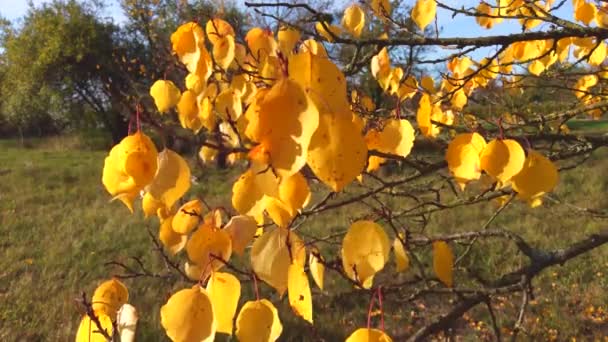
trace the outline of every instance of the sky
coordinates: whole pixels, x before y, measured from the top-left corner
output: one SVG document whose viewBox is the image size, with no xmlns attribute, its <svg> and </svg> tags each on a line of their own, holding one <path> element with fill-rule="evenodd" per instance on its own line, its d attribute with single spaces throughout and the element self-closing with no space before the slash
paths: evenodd
<svg viewBox="0 0 608 342">
<path fill-rule="evenodd" d="M 521 27 L 516 20 L 509 20 L 497 25 L 490 30 L 483 29 L 477 24 L 473 18 L 458 15 L 452 19 L 451 12 L 438 7 L 437 15 L 442 37 L 473 37 L 487 35 L 496 35 L 513 33 L 521 31 Z M 0 0 L 0 16 L 4 17 L 12 21 L 18 20 L 27 12 L 29 0 Z M 107 0 L 108 7 L 104 11 L 103 15 L 114 19 L 114 21 L 119 23 L 125 19 L 117 0 Z M 476 7 L 480 2 L 480 0 L 444 0 L 441 2 L 453 7 Z M 566 4 L 555 14 L 566 19 L 572 19 L 572 6 L 570 1 L 566 1 Z M 479 50 L 470 57 L 477 59 L 486 56 L 492 48 L 479 49 Z M 31 0 L 34 5 L 38 6 L 43 3 L 50 1 L 48 0 Z M 347 0 L 345 1 L 336 1 L 341 5 L 346 6 L 355 0 Z M 436 51 L 437 55 L 450 54 L 457 51 Z M 242 4 L 245 0 L 234 0 L 238 4 Z"/>
<path fill-rule="evenodd" d="M 12 21 L 15 21 L 25 15 L 29 6 L 29 0 L 0 0 L 0 16 L 8 19 Z M 117 1 L 111 0 L 113 1 L 106 1 L 108 5 L 103 14 L 106 16 L 111 17 L 118 22 L 122 21 L 124 18 L 122 11 Z M 39 6 L 44 3 L 51 2 L 48 0 L 31 0 L 34 6 Z"/>
</svg>

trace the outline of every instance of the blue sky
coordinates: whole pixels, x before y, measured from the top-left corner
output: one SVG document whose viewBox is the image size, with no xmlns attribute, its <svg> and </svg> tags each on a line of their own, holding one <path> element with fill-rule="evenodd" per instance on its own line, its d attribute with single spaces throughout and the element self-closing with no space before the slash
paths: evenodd
<svg viewBox="0 0 608 342">
<path fill-rule="evenodd" d="M 437 13 L 438 17 L 438 22 L 442 30 L 441 37 L 473 37 L 477 36 L 507 34 L 521 31 L 519 23 L 515 20 L 509 20 L 497 25 L 490 30 L 483 29 L 476 23 L 474 19 L 460 15 L 452 18 L 451 12 L 439 8 Z M 26 13 L 28 6 L 28 0 L 0 0 L 0 15 L 11 20 L 16 20 L 21 17 Z M 117 0 L 109 0 L 104 15 L 114 18 L 115 21 L 119 22 L 123 20 L 123 15 Z M 444 4 L 454 7 L 475 7 L 479 4 L 480 0 L 443 0 Z M 567 1 L 565 5 L 555 14 L 566 19 L 572 19 L 572 6 L 570 1 Z M 493 48 L 487 48 L 479 50 L 471 56 L 476 59 L 488 54 L 488 50 Z M 345 6 L 355 1 L 354 0 L 336 1 L 339 6 Z M 50 0 L 32 0 L 33 4 L 37 6 Z M 446 51 L 444 52 L 439 50 L 436 54 L 440 55 L 453 53 L 456 51 Z M 545 24 L 538 29 L 546 29 L 547 25 Z M 241 3 L 245 0 L 236 0 L 235 3 Z"/>
<path fill-rule="evenodd" d="M 451 13 L 440 8 L 438 10 L 438 18 L 440 25 L 444 27 L 444 33 L 446 37 L 451 36 L 472 36 L 487 35 L 489 31 L 479 27 L 472 18 L 468 18 L 461 15 L 451 18 Z M 22 16 L 26 13 L 28 6 L 28 0 L 0 0 L 0 14 L 10 20 L 14 20 Z M 516 21 L 512 20 L 498 25 L 489 32 L 496 34 L 500 34 L 511 33 L 519 30 L 519 26 Z M 481 0 L 442 0 L 447 5 L 457 7 L 473 7 L 478 5 Z M 113 17 L 119 21 L 123 17 L 118 3 L 114 0 L 109 0 L 106 14 Z M 557 13 L 569 19 L 571 18 L 572 8 L 571 2 L 567 1 L 564 7 Z M 31 0 L 35 7 L 50 0 Z M 342 2 L 347 5 L 349 1 Z"/>
<path fill-rule="evenodd" d="M 8 19 L 14 21 L 22 17 L 27 11 L 29 5 L 27 0 L 0 0 L 0 16 Z M 113 17 L 116 21 L 120 21 L 123 18 L 122 11 L 119 6 L 117 1 L 107 1 L 108 5 L 104 12 L 105 16 Z M 51 2 L 48 0 L 33 0 L 31 1 L 36 7 L 44 3 Z"/>
</svg>

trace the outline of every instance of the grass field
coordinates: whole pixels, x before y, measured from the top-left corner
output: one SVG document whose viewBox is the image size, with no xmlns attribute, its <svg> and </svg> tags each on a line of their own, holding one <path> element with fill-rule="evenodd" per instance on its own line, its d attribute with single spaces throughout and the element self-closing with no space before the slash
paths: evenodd
<svg viewBox="0 0 608 342">
<path fill-rule="evenodd" d="M 147 230 L 157 233 L 158 223 L 152 220 L 145 221 L 140 211 L 132 216 L 122 204 L 108 201 L 109 197 L 100 182 L 105 151 L 82 150 L 78 145 L 57 141 L 38 141 L 25 148 L 12 141 L 0 142 L 0 269 L 0 341 L 65 341 L 73 339 L 82 312 L 76 300 L 84 290 L 89 296 L 99 282 L 119 271 L 104 264 L 110 261 L 132 262 L 131 257 L 138 257 L 154 272 L 164 272 L 162 260 L 153 249 Z M 579 340 L 605 339 L 608 333 L 608 249 L 606 245 L 561 266 L 546 271 L 533 282 L 537 289 L 525 322 L 526 334 L 521 338 L 535 340 L 568 340 L 574 336 Z M 520 203 L 511 206 L 494 222 L 520 234 L 536 246 L 550 248 L 564 246 L 574 240 L 607 226 L 606 220 L 584 218 L 569 206 L 548 201 L 543 207 L 532 210 Z M 369 298 L 349 295 L 353 290 L 336 277 L 328 276 L 328 288 L 346 295 L 333 296 L 314 290 L 316 333 L 328 341 L 338 341 L 366 321 L 365 313 Z M 579 206 L 605 210 L 608 206 L 608 152 L 601 151 L 584 167 L 562 173 L 556 197 Z M 138 308 L 140 316 L 139 337 L 141 341 L 166 339 L 159 323 L 159 309 L 171 292 L 188 285 L 177 278 L 125 279 L 130 292 L 130 302 Z M 464 231 L 478 228 L 493 214 L 493 204 L 483 203 L 465 209 L 453 209 L 432 218 L 431 229 L 438 231 Z M 230 187 L 238 172 L 227 170 L 219 171 L 209 168 L 200 173 L 192 192 L 202 197 L 213 206 L 230 207 Z M 491 274 L 498 267 L 514 267 L 510 258 L 514 251 L 499 244 L 480 243 L 465 261 L 468 265 L 476 265 L 482 274 Z M 345 229 L 349 218 L 355 217 L 360 207 L 355 206 L 319 217 L 307 225 L 305 232 L 326 235 L 338 229 Z M 285 300 L 279 300 L 264 286 L 262 292 L 277 303 L 284 326 L 283 341 L 305 340 L 312 330 L 291 314 Z M 388 328 L 405 332 L 415 324 L 412 313 L 424 316 L 426 308 L 386 307 Z M 470 326 L 466 336 L 473 340 L 490 336 L 487 318 L 483 310 L 473 310 L 462 324 Z M 506 300 L 496 305 L 500 323 L 506 327 L 513 323 L 518 301 Z M 251 298 L 250 284 L 244 284 L 243 300 Z"/>
</svg>

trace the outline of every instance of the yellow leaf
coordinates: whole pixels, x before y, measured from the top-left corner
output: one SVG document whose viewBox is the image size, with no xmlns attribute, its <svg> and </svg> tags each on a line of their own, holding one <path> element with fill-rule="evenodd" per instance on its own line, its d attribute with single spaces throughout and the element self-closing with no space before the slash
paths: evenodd
<svg viewBox="0 0 608 342">
<path fill-rule="evenodd" d="M 539 60 L 535 60 L 531 62 L 528 67 L 528 71 L 532 74 L 538 76 L 543 72 L 544 72 L 546 68 L 544 64 Z"/>
<path fill-rule="evenodd" d="M 371 277 L 384 268 L 389 257 L 390 245 L 388 238 L 383 228 L 374 221 L 355 221 L 350 227 L 343 240 L 341 251 L 343 266 L 345 272 L 351 279 L 363 284 Z"/>
<path fill-rule="evenodd" d="M 587 93 L 589 89 L 595 86 L 599 81 L 598 75 L 593 74 L 585 75 L 580 78 L 575 84 L 573 88 L 575 89 L 575 96 L 580 99 L 588 95 Z"/>
<path fill-rule="evenodd" d="M 281 322 L 279 318 L 277 309 L 276 308 L 271 302 L 266 299 L 261 299 L 260 302 L 264 305 L 270 308 L 273 314 L 273 322 L 271 326 L 271 328 L 270 341 L 274 341 L 278 339 L 280 336 L 282 332 L 283 328 Z"/>
<path fill-rule="evenodd" d="M 226 70 L 231 64 L 235 57 L 235 43 L 233 35 L 228 35 L 219 39 L 213 46 L 213 57 L 215 61 L 222 69 Z"/>
<path fill-rule="evenodd" d="M 202 146 L 199 151 L 199 156 L 204 163 L 207 164 L 212 162 L 216 160 L 218 153 L 217 149 L 208 147 L 206 146 Z"/>
<path fill-rule="evenodd" d="M 203 215 L 203 205 L 201 201 L 196 199 L 183 204 L 173 218 L 172 227 L 175 232 L 179 234 L 187 234 L 199 224 Z"/>
<path fill-rule="evenodd" d="M 278 40 L 279 48 L 285 57 L 291 54 L 300 38 L 300 33 L 297 29 L 290 27 L 283 26 L 279 29 L 278 36 Z"/>
<path fill-rule="evenodd" d="M 270 217 L 276 225 L 282 228 L 287 228 L 291 222 L 291 220 L 293 217 L 289 212 L 286 204 L 277 198 L 267 197 L 264 202 L 265 207 L 266 211 Z"/>
<path fill-rule="evenodd" d="M 294 263 L 289 266 L 288 273 L 288 294 L 290 306 L 291 306 L 295 313 L 313 325 L 313 316 L 312 297 L 308 278 L 303 266 L 297 263 Z"/>
<path fill-rule="evenodd" d="M 598 26 L 602 28 L 608 28 L 608 4 L 604 3 L 601 7 L 597 9 L 596 16 L 596 21 Z"/>
<path fill-rule="evenodd" d="M 538 152 L 533 150 L 529 150 L 522 169 L 519 173 L 512 178 L 512 183 L 513 189 L 517 192 L 519 197 L 525 200 L 533 199 L 541 196 L 545 193 L 552 191 L 557 184 L 559 177 L 557 168 L 550 160 Z"/>
<path fill-rule="evenodd" d="M 178 233 L 173 230 L 172 226 L 174 215 L 162 220 L 161 221 L 159 233 L 159 239 L 168 250 L 174 255 L 181 251 L 185 246 L 188 238 L 187 235 L 183 235 Z"/>
<path fill-rule="evenodd" d="M 178 116 L 180 123 L 183 128 L 190 129 L 196 134 L 201 129 L 203 125 L 201 120 L 199 116 L 199 109 L 198 105 L 197 96 L 192 90 L 186 90 L 182 95 L 177 105 Z"/>
<path fill-rule="evenodd" d="M 222 41 L 220 40 L 225 37 L 230 36 L 234 37 L 235 35 L 234 30 L 230 24 L 224 20 L 219 18 L 214 18 L 206 22 L 205 30 L 207 37 L 212 44 L 215 45 Z"/>
<path fill-rule="evenodd" d="M 246 35 L 245 40 L 253 57 L 256 61 L 261 62 L 265 60 L 269 56 L 276 56 L 277 44 L 273 36 L 271 31 L 259 28 L 260 27 L 255 27 L 250 29 Z"/>
<path fill-rule="evenodd" d="M 377 16 L 382 17 L 390 16 L 392 11 L 391 5 L 389 0 L 371 0 L 371 4 L 370 4 L 373 11 Z"/>
<path fill-rule="evenodd" d="M 142 199 L 142 208 L 144 213 L 144 217 L 147 218 L 153 215 L 157 215 L 158 210 L 161 209 L 166 209 L 161 201 L 157 200 L 148 192 L 147 192 Z"/>
<path fill-rule="evenodd" d="M 319 252 L 315 247 L 311 251 L 309 259 L 309 270 L 315 282 L 320 289 L 323 290 L 324 280 L 324 265 L 322 262 L 323 259 L 320 256 Z M 319 255 L 319 257 L 316 256 Z"/>
<path fill-rule="evenodd" d="M 278 189 L 279 181 L 270 168 L 256 163 L 252 163 L 252 167 L 242 175 L 234 184 L 232 190 L 233 191 L 232 200 L 233 207 L 241 214 L 246 214 L 256 218 L 261 215 L 265 207 L 265 196 L 277 198 L 278 194 Z"/>
<path fill-rule="evenodd" d="M 595 5 L 584 0 L 575 1 L 574 16 L 575 20 L 583 22 L 585 25 L 589 25 L 595 20 L 596 16 L 597 9 Z"/>
<path fill-rule="evenodd" d="M 304 176 L 299 172 L 291 176 L 282 180 L 279 186 L 279 198 L 285 205 L 292 218 L 296 215 L 298 211 L 304 207 L 306 201 L 310 195 L 310 189 Z"/>
<path fill-rule="evenodd" d="M 191 174 L 188 164 L 180 155 L 173 151 L 165 148 L 158 156 L 158 171 L 152 183 L 146 188 L 149 194 L 157 200 L 161 201 L 166 208 L 171 208 L 177 200 L 183 196 L 190 189 L 190 178 Z"/>
<path fill-rule="evenodd" d="M 88 315 L 84 315 L 82 319 L 77 331 L 76 338 L 76 342 L 107 342 L 107 340 L 102 334 L 99 330 L 96 324 L 91 319 Z M 104 329 L 109 336 L 113 336 L 113 330 L 112 319 L 106 314 L 102 312 L 96 313 L 95 314 L 101 324 L 102 329 Z"/>
<path fill-rule="evenodd" d="M 164 80 L 157 80 L 150 89 L 150 94 L 153 98 L 157 108 L 160 113 L 164 113 L 168 111 L 173 107 L 176 106 L 180 99 L 181 95 L 180 90 L 176 87 L 172 81 Z"/>
<path fill-rule="evenodd" d="M 203 273 L 202 267 L 196 264 L 186 261 L 184 264 L 184 272 L 190 280 L 197 282 L 199 282 L 203 281 L 202 277 Z"/>
<path fill-rule="evenodd" d="M 454 257 L 452 252 L 448 244 L 444 241 L 434 241 L 433 244 L 433 268 L 435 273 L 437 277 L 445 286 L 449 287 L 453 287 L 453 269 Z"/>
<path fill-rule="evenodd" d="M 249 301 L 244 304 L 240 311 L 236 321 L 236 335 L 239 341 L 246 342 L 271 342 L 277 340 L 282 331 L 282 326 L 276 308 L 266 299 L 254 301 Z"/>
<path fill-rule="evenodd" d="M 421 77 L 421 79 L 420 86 L 427 92 L 431 94 L 436 92 L 434 81 L 432 77 L 428 75 Z"/>
<path fill-rule="evenodd" d="M 589 55 L 588 62 L 589 64 L 594 66 L 598 66 L 602 64 L 606 58 L 607 54 L 607 47 L 604 41 L 600 41 L 600 42 L 597 46 L 592 49 L 594 49 L 590 56 Z"/>
<path fill-rule="evenodd" d="M 451 101 L 452 107 L 457 110 L 462 110 L 463 107 L 467 104 L 468 100 L 468 98 L 464 90 L 462 88 L 458 90 L 452 95 Z"/>
<path fill-rule="evenodd" d="M 293 232 L 283 228 L 278 228 L 261 235 L 254 243 L 251 252 L 251 264 L 254 271 L 259 278 L 264 281 L 277 290 L 281 297 L 287 288 L 289 266 L 293 263 L 304 265 L 306 258 L 306 253 L 304 245 L 297 235 Z"/>
<path fill-rule="evenodd" d="M 450 171 L 453 175 L 462 188 L 467 182 L 479 179 L 481 175 L 481 165 L 480 156 L 486 145 L 485 139 L 477 133 L 464 133 L 456 136 L 449 144 L 446 153 L 446 160 Z"/>
<path fill-rule="evenodd" d="M 222 217 L 223 210 L 218 209 L 216 208 L 205 215 L 203 220 L 204 224 L 207 224 L 215 228 L 219 228 L 222 226 L 223 216 Z"/>
<path fill-rule="evenodd" d="M 288 177 L 298 172 L 306 163 L 306 155 L 311 139 L 319 124 L 319 113 L 299 84 L 289 79 L 282 79 L 276 83 L 264 97 L 260 104 L 259 121 L 258 125 L 261 131 L 259 135 L 261 144 L 265 147 L 269 154 L 271 165 L 280 177 Z"/>
<path fill-rule="evenodd" d="M 160 311 L 161 317 L 161 323 L 167 334 L 172 341 L 187 342 L 199 342 L 203 341 L 208 342 L 214 341 L 216 331 L 217 323 L 214 315 L 212 303 L 206 290 L 196 285 L 189 289 L 183 289 L 173 294 L 169 299 L 166 304 L 162 306 Z"/>
<path fill-rule="evenodd" d="M 392 340 L 387 334 L 380 330 L 371 328 L 359 328 L 348 337 L 347 336 L 346 342 L 392 342 Z"/>
<path fill-rule="evenodd" d="M 489 142 L 482 152 L 480 158 L 480 163 L 481 169 L 485 171 L 491 176 L 503 185 L 510 180 L 514 176 L 520 172 L 523 167 L 525 159 L 525 153 L 524 151 L 517 141 L 509 139 L 496 139 Z"/>
<path fill-rule="evenodd" d="M 212 73 L 212 63 L 211 58 L 204 44 L 205 40 L 203 30 L 197 23 L 190 22 L 180 26 L 172 35 L 171 39 L 173 50 L 178 56 L 181 62 L 186 65 L 187 70 L 191 73 L 196 74 L 200 77 L 202 81 L 206 81 Z"/>
<path fill-rule="evenodd" d="M 189 73 L 186 77 L 185 79 L 185 83 L 186 89 L 191 90 L 196 94 L 200 94 L 204 90 L 206 85 L 204 81 L 202 81 L 200 77 L 196 74 Z M 177 100 L 175 104 L 177 104 Z M 180 95 L 181 97 L 181 92 Z"/>
<path fill-rule="evenodd" d="M 377 150 L 384 153 L 397 155 L 403 157 L 407 157 L 410 153 L 414 143 L 415 137 L 415 132 L 410 122 L 404 119 L 399 120 L 395 119 L 389 119 L 386 123 L 382 131 L 379 133 Z"/>
<path fill-rule="evenodd" d="M 337 26 L 331 24 L 327 22 L 318 22 L 315 24 L 315 28 L 318 33 L 330 43 L 334 41 L 334 36 L 339 37 L 342 32 L 341 28 Z"/>
<path fill-rule="evenodd" d="M 289 78 L 299 84 L 312 101 L 320 113 L 326 112 L 335 113 L 350 113 L 350 106 L 347 95 L 346 82 L 344 75 L 340 70 L 330 59 L 308 52 L 303 52 L 289 57 L 288 70 Z"/>
<path fill-rule="evenodd" d="M 431 23 L 435 18 L 437 5 L 435 0 L 417 0 L 416 3 L 411 12 L 411 17 L 412 19 L 420 29 L 424 31 L 425 27 Z"/>
<path fill-rule="evenodd" d="M 202 28 L 196 22 L 190 22 L 182 25 L 171 35 L 171 39 L 173 51 L 177 54 L 181 61 L 189 67 L 192 63 L 196 64 L 197 55 L 200 45 L 204 43 L 204 36 Z"/>
<path fill-rule="evenodd" d="M 232 248 L 230 236 L 226 231 L 215 228 L 212 224 L 202 224 L 191 236 L 186 246 L 187 255 L 190 260 L 201 267 L 203 273 L 200 278 L 205 279 L 212 271 L 216 271 L 223 267 L 229 260 L 232 252 Z"/>
<path fill-rule="evenodd" d="M 481 2 L 476 10 L 480 15 L 475 18 L 476 22 L 482 27 L 487 29 L 491 29 L 495 22 L 494 18 L 488 16 L 495 16 L 497 13 L 497 9 L 492 7 L 485 2 Z"/>
<path fill-rule="evenodd" d="M 328 57 L 327 52 L 323 44 L 312 39 L 308 39 L 303 42 L 300 46 L 300 50 L 298 50 L 302 53 L 311 53 L 320 57 L 324 57 L 326 58 Z"/>
<path fill-rule="evenodd" d="M 388 53 L 388 49 L 385 47 L 380 50 L 378 54 L 372 57 L 370 66 L 370 70 L 375 79 L 379 81 L 381 85 L 384 85 L 388 82 L 384 81 L 380 81 L 385 79 L 389 76 L 391 72 L 390 59 Z M 381 88 L 386 89 L 386 87 L 384 86 Z"/>
<path fill-rule="evenodd" d="M 460 76 L 464 75 L 465 71 L 473 64 L 473 62 L 470 58 L 465 56 L 461 58 L 455 57 L 451 60 L 448 63 L 448 69 L 454 73 L 454 75 L 458 75 Z"/>
<path fill-rule="evenodd" d="M 140 191 L 153 180 L 157 170 L 157 159 L 158 153 L 154 144 L 151 139 L 140 131 L 126 137 L 118 144 L 113 147 L 109 154 L 105 159 L 102 177 L 102 182 L 106 189 L 115 199 L 120 199 L 133 213 L 133 201 Z"/>
<path fill-rule="evenodd" d="M 352 5 L 345 9 L 344 14 L 342 20 L 342 26 L 352 35 L 357 38 L 360 37 L 362 31 L 365 25 L 365 15 L 363 11 L 360 6 L 356 5 Z"/>
<path fill-rule="evenodd" d="M 402 241 L 396 236 L 393 243 L 393 248 L 395 256 L 396 266 L 396 272 L 402 272 L 406 271 L 409 267 L 409 257 L 404 245 Z M 404 236 L 401 237 L 404 239 Z"/>
<path fill-rule="evenodd" d="M 206 288 L 213 307 L 213 311 L 215 318 L 217 321 L 217 332 L 224 333 L 232 336 L 233 324 L 233 320 L 235 316 L 241 292 L 241 285 L 239 280 L 234 275 L 227 273 L 214 272 L 211 276 L 207 284 Z"/>
<path fill-rule="evenodd" d="M 240 255 L 244 254 L 244 249 L 253 241 L 257 228 L 256 222 L 252 217 L 244 215 L 239 215 L 231 218 L 224 228 L 225 231 L 230 235 L 232 242 L 232 248 L 234 252 Z"/>
<path fill-rule="evenodd" d="M 349 112 L 336 114 L 326 113 L 321 114 L 318 128 L 312 137 L 307 156 L 307 161 L 310 167 L 318 178 L 335 191 L 338 192 L 355 179 L 361 172 L 365 165 L 367 157 L 367 146 L 363 137 L 355 124 L 352 120 L 352 116 Z"/>
<path fill-rule="evenodd" d="M 440 127 L 433 123 L 432 124 L 432 120 L 441 121 L 443 113 L 438 105 L 431 103 L 431 98 L 428 94 L 424 93 L 421 97 L 419 101 L 419 107 L 417 111 L 417 122 L 420 130 L 423 135 L 429 137 L 436 137 L 440 131 Z"/>
<path fill-rule="evenodd" d="M 242 107 L 241 100 L 239 92 L 231 88 L 227 88 L 218 94 L 215 100 L 215 109 L 223 120 L 228 120 L 237 121 L 242 114 Z"/>
<path fill-rule="evenodd" d="M 213 111 L 213 106 L 211 102 L 211 99 L 207 97 L 203 97 L 199 102 L 199 107 L 198 118 L 201 122 L 203 127 L 207 128 L 210 131 L 214 131 L 216 127 L 217 121 L 216 115 Z"/>
<path fill-rule="evenodd" d="M 101 283 L 96 289 L 91 300 L 93 310 L 97 313 L 103 313 L 109 316 L 113 320 L 115 319 L 119 308 L 128 301 L 128 291 L 125 285 L 117 279 L 112 279 Z"/>
</svg>

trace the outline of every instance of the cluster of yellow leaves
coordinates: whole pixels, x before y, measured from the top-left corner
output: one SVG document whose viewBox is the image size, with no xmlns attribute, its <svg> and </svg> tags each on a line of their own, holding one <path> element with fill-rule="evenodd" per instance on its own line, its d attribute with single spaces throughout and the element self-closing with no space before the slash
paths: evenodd
<svg viewBox="0 0 608 342">
<path fill-rule="evenodd" d="M 183 289 L 172 295 L 161 310 L 161 322 L 169 337 L 175 341 L 213 341 L 216 333 L 232 334 L 234 329 L 238 339 L 242 341 L 274 341 L 280 336 L 282 328 L 276 308 L 266 299 L 251 301 L 244 304 L 237 315 L 238 304 L 241 293 L 240 281 L 232 274 L 215 271 L 211 271 L 205 290 L 199 284 L 189 289 Z M 306 252 L 305 246 L 295 233 L 283 228 L 276 228 L 261 235 L 252 246 L 250 256 L 250 263 L 257 277 L 276 289 L 281 296 L 287 291 L 289 295 L 289 301 L 295 313 L 312 324 L 313 320 L 312 297 L 308 277 L 305 272 Z M 225 228 L 216 232 L 224 232 L 233 239 L 235 245 L 240 244 L 242 250 L 244 245 L 251 243 L 255 229 L 255 221 L 245 217 L 234 217 Z M 198 239 L 192 251 L 196 264 L 201 265 L 199 258 L 207 258 L 206 262 L 213 264 L 212 258 L 218 255 L 227 262 L 230 255 L 221 255 L 221 250 L 210 251 L 206 244 L 219 246 L 223 243 L 213 243 L 219 237 L 208 231 L 200 234 L 206 239 L 192 237 L 189 242 Z M 315 279 L 323 279 L 323 270 L 311 260 L 311 272 Z M 198 279 L 205 279 L 206 275 L 197 275 Z M 232 326 L 236 314 L 236 321 L 236 329 Z M 218 270 L 222 263 L 213 268 Z M 202 225 L 194 234 L 201 231 Z M 243 229 L 239 226 L 248 226 Z"/>
<path fill-rule="evenodd" d="M 100 284 L 96 289 L 91 300 L 91 304 L 94 315 L 107 335 L 112 336 L 116 325 L 121 341 L 130 342 L 134 341 L 136 326 L 138 318 L 135 308 L 127 303 L 129 297 L 127 288 L 123 283 L 116 279 L 111 279 Z M 106 339 L 93 319 L 86 313 L 82 319 L 76 335 L 76 342 L 105 342 Z"/>
<path fill-rule="evenodd" d="M 275 306 L 265 298 L 246 302 L 237 314 L 242 284 L 233 274 L 218 272 L 235 254 L 242 256 L 251 244 L 249 264 L 257 277 L 284 295 L 286 291 L 293 311 L 308 322 L 313 323 L 312 295 L 305 264 L 319 289 L 324 287 L 324 259 L 314 247 L 307 256 L 306 245 L 289 227 L 311 198 L 308 181 L 301 171 L 307 165 L 323 183 L 337 193 L 359 176 L 366 166 L 369 173 L 385 162 L 383 153 L 407 158 L 415 141 L 415 129 L 407 119 L 385 118 L 371 127 L 355 112 L 357 107 L 371 113 L 375 108 L 370 98 L 356 94 L 348 101 L 345 75 L 328 57 L 323 45 L 313 40 L 301 41 L 300 33 L 295 28 L 281 27 L 276 37 L 267 29 L 251 28 L 242 42 L 238 42 L 233 28 L 225 20 L 214 18 L 203 27 L 193 21 L 180 26 L 171 36 L 172 50 L 188 71 L 182 92 L 171 80 L 157 80 L 149 91 L 160 114 L 176 109 L 180 125 L 197 133 L 203 128 L 221 138 L 201 148 L 198 154 L 205 163 L 217 159 L 217 148 L 235 149 L 229 152 L 229 162 L 247 157 L 250 166 L 232 186 L 232 204 L 239 214 L 225 223 L 220 211 L 205 212 L 202 201 L 195 199 L 175 207 L 190 188 L 190 170 L 187 162 L 175 152 L 165 148 L 160 154 L 150 138 L 138 130 L 113 147 L 105 161 L 102 180 L 109 193 L 133 211 L 133 201 L 140 194 L 145 216 L 157 216 L 160 222 L 159 240 L 174 255 L 185 249 L 189 261 L 185 264 L 185 273 L 200 284 L 174 293 L 161 310 L 161 323 L 173 341 L 212 341 L 216 333 L 235 334 L 241 340 L 277 341 L 283 329 Z M 394 96 L 398 102 L 417 99 L 416 122 L 421 135 L 436 138 L 444 127 L 454 125 L 454 111 L 461 113 L 474 89 L 486 86 L 502 72 L 510 72 L 513 62 L 526 63 L 531 74 L 539 75 L 557 61 L 564 61 L 574 45 L 574 56 L 586 57 L 590 65 L 599 66 L 607 55 L 606 43 L 589 38 L 564 38 L 557 41 L 549 40 L 527 41 L 511 44 L 496 58 L 476 62 L 465 56 L 448 61 L 450 76 L 438 84 L 429 76 L 417 78 L 392 65 L 386 46 L 371 60 L 370 71 L 386 95 Z M 445 152 L 448 168 L 460 186 L 479 179 L 484 171 L 499 188 L 511 186 L 520 198 L 537 206 L 543 194 L 552 190 L 558 182 L 557 169 L 550 160 L 534 150 L 526 151 L 513 139 L 495 139 L 487 143 L 479 133 L 456 134 Z M 354 221 L 344 237 L 341 252 L 344 273 L 359 287 L 371 288 L 375 276 L 387 263 L 392 243 L 382 227 L 373 221 Z M 496 6 L 481 1 L 476 22 L 488 29 L 502 20 L 501 16 L 541 15 L 533 6 L 548 7 L 553 1 L 524 2 L 498 0 Z M 316 26 L 317 32 L 329 42 L 345 33 L 357 39 L 366 32 L 366 14 L 361 6 L 353 4 L 344 11 L 341 27 L 319 22 Z M 452 288 L 454 255 L 446 241 L 433 241 L 433 270 L 444 285 Z M 436 18 L 436 0 L 417 0 L 411 12 L 412 21 L 423 31 Z M 581 0 L 575 1 L 576 19 L 588 25 L 591 21 L 608 22 L 593 4 Z M 405 272 L 409 266 L 406 237 L 400 234 L 392 242 L 397 272 Z M 356 330 L 347 341 L 391 341 L 384 332 L 370 328 Z M 112 299 L 94 307 L 104 325 L 112 322 L 121 301 Z M 598 101 L 585 93 L 598 82 L 598 75 L 583 76 L 575 86 L 577 96 L 586 101 Z M 381 19 L 392 14 L 389 0 L 374 0 L 369 6 Z M 125 299 L 118 284 L 99 295 Z M 526 30 L 535 26 L 541 21 L 521 19 Z M 277 228 L 258 229 L 269 218 Z M 91 324 L 83 318 L 83 334 L 91 332 Z"/>
<path fill-rule="evenodd" d="M 533 1 L 515 0 L 497 0 L 493 2 L 481 1 L 476 10 L 475 19 L 480 26 L 487 29 L 491 29 L 495 25 L 501 23 L 504 19 L 517 18 L 520 23 L 525 30 L 529 30 L 539 25 L 546 14 L 552 7 L 554 0 L 537 0 Z"/>
<path fill-rule="evenodd" d="M 341 253 L 344 273 L 358 286 L 365 288 L 372 288 L 374 275 L 383 269 L 388 260 L 391 247 L 388 236 L 380 225 L 372 221 L 354 221 L 343 238 Z M 453 255 L 447 243 L 443 241 L 435 241 L 433 245 L 433 268 L 438 278 L 448 287 L 453 287 Z M 409 258 L 405 243 L 407 238 L 401 234 L 393 239 L 392 249 L 395 254 L 396 272 L 405 272 L 409 267 Z"/>
<path fill-rule="evenodd" d="M 540 198 L 544 193 L 549 192 L 558 184 L 558 172 L 556 167 L 548 158 L 530 148 L 527 154 L 517 141 L 510 139 L 495 139 L 487 143 L 479 133 L 466 133 L 458 135 L 449 143 L 446 155 L 448 167 L 460 187 L 464 188 L 468 182 L 480 179 L 483 170 L 496 184 L 497 189 L 511 185 L 521 199 L 528 201 L 533 206 L 540 204 Z"/>
</svg>

